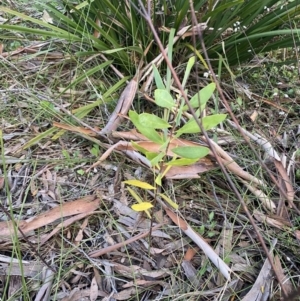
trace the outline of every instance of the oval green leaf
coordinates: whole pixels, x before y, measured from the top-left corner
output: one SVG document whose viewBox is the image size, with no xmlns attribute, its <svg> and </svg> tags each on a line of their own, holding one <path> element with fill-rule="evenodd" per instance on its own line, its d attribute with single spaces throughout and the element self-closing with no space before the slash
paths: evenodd
<svg viewBox="0 0 300 301">
<path fill-rule="evenodd" d="M 202 118 L 202 125 L 204 129 L 204 130 L 208 130 L 216 126 L 226 119 L 227 115 L 228 114 L 214 114 L 216 115 L 207 116 Z M 190 133 L 197 133 L 201 132 L 201 131 L 195 119 L 191 119 L 181 128 L 177 131 L 177 134 Z"/>
<path fill-rule="evenodd" d="M 226 119 L 227 115 L 228 114 L 214 114 L 216 115 L 207 116 L 202 118 L 202 123 L 205 130 L 208 130 L 216 126 Z"/>
<path fill-rule="evenodd" d="M 196 119 L 190 119 L 188 122 L 177 131 L 177 134 L 190 133 L 197 133 L 201 132 L 201 131 L 196 121 L 194 120 Z"/>
<path fill-rule="evenodd" d="M 149 139 L 149 140 L 158 144 L 162 144 L 164 142 L 162 137 L 155 131 L 155 129 L 143 126 L 140 122 L 139 119 L 139 115 L 134 111 L 130 110 L 129 113 L 129 117 L 132 122 L 135 126 L 139 132 Z"/>
<path fill-rule="evenodd" d="M 166 122 L 166 121 L 159 117 L 155 115 L 147 113 L 143 113 L 138 116 L 138 119 L 141 125 L 147 127 L 155 129 L 165 129 L 172 126 Z"/>
<path fill-rule="evenodd" d="M 204 157 L 209 154 L 209 150 L 207 147 L 199 146 L 186 146 L 182 147 L 179 147 L 172 149 L 172 152 L 184 158 L 191 159 L 199 159 Z"/>
<path fill-rule="evenodd" d="M 160 106 L 166 108 L 171 109 L 173 108 L 175 104 L 173 98 L 169 92 L 167 90 L 163 89 L 156 89 L 154 95 L 155 96 L 155 100 L 156 104 Z"/>
</svg>

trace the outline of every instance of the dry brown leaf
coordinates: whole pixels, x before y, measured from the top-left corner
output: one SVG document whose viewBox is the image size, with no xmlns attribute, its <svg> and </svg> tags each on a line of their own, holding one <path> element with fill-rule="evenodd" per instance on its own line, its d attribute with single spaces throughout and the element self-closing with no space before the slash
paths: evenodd
<svg viewBox="0 0 300 301">
<path fill-rule="evenodd" d="M 57 122 L 53 122 L 53 126 L 59 128 L 73 132 L 84 134 L 92 137 L 96 137 L 97 135 L 94 131 L 80 127 L 73 126 L 66 124 L 59 123 Z M 95 127 L 95 130 L 98 131 L 101 129 Z"/>
<path fill-rule="evenodd" d="M 186 261 L 191 261 L 194 256 L 196 255 L 199 250 L 199 248 L 188 248 L 188 249 L 185 254 L 184 259 Z"/>
<path fill-rule="evenodd" d="M 1 276 L 8 275 L 14 275 L 26 277 L 33 278 L 37 280 L 41 280 L 42 275 L 43 265 L 37 262 L 33 261 L 21 261 L 21 267 L 20 264 L 20 260 L 19 260 L 9 257 L 2 255 L 0 255 L 0 274 Z"/>
<path fill-rule="evenodd" d="M 53 222 L 58 219 L 69 216 L 93 211 L 97 209 L 101 200 L 95 198 L 95 196 L 88 196 L 74 201 L 73 201 L 62 204 L 48 211 L 47 212 L 26 220 L 15 221 L 15 222 L 25 235 L 34 230 Z M 9 221 L 7 222 L 0 222 L 0 237 L 7 238 L 15 234 L 14 229 L 14 223 Z M 18 230 L 17 233 L 19 237 L 21 234 Z"/>
<path fill-rule="evenodd" d="M 293 290 L 293 286 L 289 278 L 285 276 L 285 274 L 281 264 L 280 259 L 278 255 L 275 255 L 274 260 L 274 265 L 278 275 L 280 279 L 280 281 L 284 287 L 287 294 L 290 294 Z"/>
<path fill-rule="evenodd" d="M 197 271 L 190 261 L 184 260 L 183 260 L 181 264 L 182 267 L 184 271 L 184 273 L 187 278 L 190 282 L 194 288 L 198 288 L 200 285 L 200 279 L 197 274 L 198 274 Z"/>
<path fill-rule="evenodd" d="M 90 296 L 89 296 L 91 301 L 95 301 L 97 299 L 98 295 L 98 287 L 97 282 L 95 277 L 93 277 L 91 283 L 90 292 Z"/>
<path fill-rule="evenodd" d="M 291 207 L 292 207 L 292 201 L 293 203 L 295 193 L 289 177 L 286 170 L 283 165 L 281 161 L 274 160 L 274 163 L 277 169 L 283 180 L 284 185 L 285 183 L 285 188 L 284 190 L 286 191 L 287 197 Z"/>
<path fill-rule="evenodd" d="M 254 284 L 251 289 L 247 294 L 241 301 L 267 300 L 268 295 L 265 294 L 269 294 L 269 289 L 271 284 L 272 278 L 272 270 L 271 265 L 268 259 L 268 257 L 265 261 L 263 266 Z M 270 255 L 273 260 L 273 255 L 272 251 L 276 243 L 275 241 L 272 246 L 272 250 L 270 251 Z"/>
<path fill-rule="evenodd" d="M 264 208 L 272 213 L 274 213 L 276 209 L 276 206 L 274 202 L 261 190 L 243 180 L 240 181 L 258 198 L 261 202 Z"/>
<path fill-rule="evenodd" d="M 213 162 L 208 158 L 202 158 L 200 161 L 188 166 L 172 166 L 165 175 L 166 178 L 171 179 L 187 179 L 200 178 L 199 174 L 209 171 L 215 168 L 217 168 L 217 164 Z M 163 171 L 165 170 L 166 166 L 165 164 L 163 167 Z"/>
<path fill-rule="evenodd" d="M 226 254 L 230 254 L 232 252 L 233 242 L 232 243 L 233 237 L 233 225 L 231 224 L 230 223 L 227 227 L 225 221 L 223 227 L 220 237 L 220 239 L 218 245 L 222 245 L 224 249 L 224 253 Z"/>
<path fill-rule="evenodd" d="M 108 134 L 117 129 L 117 128 L 123 119 L 122 115 L 123 116 L 127 115 L 129 109 L 131 105 L 136 94 L 136 93 L 138 86 L 137 80 L 137 76 L 135 76 L 129 83 L 124 90 L 120 96 L 118 103 L 108 122 L 105 127 L 101 130 L 101 134 L 103 135 Z"/>
<path fill-rule="evenodd" d="M 35 298 L 35 301 L 41 301 L 48 300 L 50 296 L 50 295 L 53 285 L 54 278 L 55 276 L 53 271 L 49 269 L 46 269 L 43 274 L 43 284 L 40 288 Z"/>
<path fill-rule="evenodd" d="M 285 229 L 283 228 L 287 226 L 283 223 L 283 222 L 278 219 L 271 218 L 266 215 L 258 210 L 254 210 L 253 214 L 256 219 L 261 222 L 266 223 L 269 225 L 280 229 Z"/>
<path fill-rule="evenodd" d="M 83 231 L 86 227 L 88 223 L 88 218 L 86 218 L 83 222 L 81 226 L 79 231 L 78 232 L 77 236 L 75 238 L 75 243 L 77 243 L 81 241 L 83 237 Z"/>
<path fill-rule="evenodd" d="M 59 224 L 48 234 L 41 236 L 40 241 L 40 246 L 44 244 L 46 242 L 54 235 L 62 229 L 64 229 L 76 221 L 86 217 L 92 214 L 94 214 L 94 211 L 90 211 L 92 212 L 81 213 L 83 214 L 78 214 L 70 218 L 65 220 L 61 223 Z M 68 239 L 70 239 L 70 235 L 69 234 Z"/>
<path fill-rule="evenodd" d="M 149 271 L 136 265 L 126 266 L 116 263 L 112 263 L 112 264 L 114 271 L 128 278 L 134 279 L 142 277 L 151 277 L 157 279 L 165 277 L 168 273 L 164 270 L 157 270 Z"/>
<path fill-rule="evenodd" d="M 256 110 L 254 110 L 252 114 L 251 113 L 250 118 L 252 121 L 253 122 L 257 119 L 258 115 L 258 111 Z"/>
<path fill-rule="evenodd" d="M 120 292 L 116 294 L 113 294 L 112 297 L 113 298 L 117 300 L 127 300 L 131 298 L 129 297 L 136 296 L 137 294 L 137 287 L 130 287 L 132 288 L 125 289 Z"/>
<path fill-rule="evenodd" d="M 150 287 L 148 286 L 152 287 L 157 284 L 161 285 L 162 287 L 167 288 L 168 286 L 168 284 L 166 282 L 162 281 L 151 281 L 139 279 L 136 279 L 138 280 L 128 282 L 122 286 L 123 288 L 136 287 L 137 285 L 139 286 Z"/>
</svg>

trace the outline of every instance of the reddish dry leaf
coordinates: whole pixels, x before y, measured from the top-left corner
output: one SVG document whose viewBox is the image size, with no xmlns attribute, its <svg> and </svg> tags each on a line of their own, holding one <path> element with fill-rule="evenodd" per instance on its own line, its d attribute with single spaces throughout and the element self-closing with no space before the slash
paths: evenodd
<svg viewBox="0 0 300 301">
<path fill-rule="evenodd" d="M 5 181 L 4 182 L 4 177 L 0 177 L 0 189 L 3 189 Z"/>
<path fill-rule="evenodd" d="M 200 159 L 199 162 L 197 162 L 192 165 L 186 166 L 172 166 L 165 175 L 166 178 L 171 179 L 187 179 L 200 178 L 199 174 L 209 171 L 215 168 L 217 168 L 218 165 L 210 160 L 208 157 Z M 163 170 L 164 171 L 167 166 L 164 163 Z"/>
<path fill-rule="evenodd" d="M 286 277 L 279 258 L 278 255 L 275 255 L 274 260 L 274 265 L 277 272 L 277 274 L 280 278 L 280 281 L 284 287 L 287 294 L 290 294 L 293 290 L 293 286 L 289 278 L 290 277 Z"/>
<path fill-rule="evenodd" d="M 186 261 L 191 261 L 192 259 L 197 253 L 199 249 L 197 248 L 198 249 L 192 248 L 188 248 L 188 249 L 185 254 L 184 259 Z"/>
<path fill-rule="evenodd" d="M 75 132 L 87 135 L 93 137 L 97 136 L 97 134 L 93 131 L 89 129 L 81 128 L 83 127 L 77 127 L 69 125 L 56 122 L 53 122 L 53 126 L 59 128 L 73 132 Z M 100 129 L 95 127 L 95 130 L 98 131 Z"/>
<path fill-rule="evenodd" d="M 100 201 L 99 199 L 95 199 L 95 196 L 89 196 L 73 201 L 62 204 L 48 211 L 47 212 L 26 220 L 15 221 L 15 222 L 25 235 L 34 230 L 53 222 L 58 219 L 61 219 L 68 216 L 94 211 L 98 208 Z M 14 235 L 14 224 L 10 221 L 6 222 L 0 222 L 0 237 L 4 237 L 7 238 Z M 22 235 L 18 230 L 18 236 Z"/>
<path fill-rule="evenodd" d="M 184 231 L 185 230 L 187 230 L 188 226 L 187 228 L 187 223 L 177 215 L 173 212 L 170 210 L 166 208 L 165 207 L 166 212 L 173 222 Z"/>
</svg>

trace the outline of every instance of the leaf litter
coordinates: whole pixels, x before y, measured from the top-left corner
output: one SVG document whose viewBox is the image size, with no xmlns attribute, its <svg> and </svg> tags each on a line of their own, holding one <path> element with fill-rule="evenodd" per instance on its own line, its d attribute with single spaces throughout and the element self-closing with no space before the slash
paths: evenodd
<svg viewBox="0 0 300 301">
<path fill-rule="evenodd" d="M 28 111 L 25 122 L 19 114 L 20 122 L 6 126 L 8 121 L 2 118 L 4 133 L 2 139 L 5 144 L 4 154 L 1 158 L 1 199 L 3 204 L 14 211 L 14 223 L 2 214 L 0 223 L 1 276 L 7 279 L 8 269 L 11 276 L 23 277 L 37 283 L 41 278 L 43 283 L 38 289 L 32 288 L 36 293 L 36 300 L 42 300 L 52 294 L 55 281 L 58 286 L 56 300 L 108 299 L 122 300 L 135 299 L 137 295 L 152 300 L 159 295 L 161 299 L 182 295 L 206 298 L 223 295 L 222 300 L 230 300 L 238 293 L 244 301 L 270 291 L 271 270 L 265 257 L 255 245 L 256 238 L 243 213 L 238 207 L 233 195 L 220 175 L 215 172 L 218 168 L 212 155 L 188 167 L 173 167 L 166 176 L 168 182 L 166 187 L 174 202 L 179 203 L 179 214 L 163 206 L 162 220 L 151 225 L 143 213 L 138 213 L 129 208 L 132 201 L 123 187 L 121 192 L 127 199 L 122 201 L 117 198 L 117 189 L 108 191 L 109 184 L 113 186 L 119 161 L 107 166 L 116 152 L 129 157 L 123 165 L 126 170 L 123 175 L 117 175 L 127 181 L 126 172 L 133 177 L 137 166 L 143 165 L 142 181 L 150 178 L 148 160 L 131 146 L 132 139 L 142 147 L 157 151 L 159 147 L 134 130 L 114 132 L 129 108 L 134 96 L 132 94 L 124 108 L 113 115 L 114 121 L 106 124 L 105 133 L 109 131 L 116 142 L 113 146 L 98 140 L 103 149 L 103 154 L 88 160 L 90 145 L 76 137 L 76 132 L 95 143 L 99 129 L 65 124 L 63 120 L 50 122 L 44 126 L 33 124 L 27 120 L 34 118 Z M 240 190 L 248 192 L 244 196 L 255 203 L 250 206 L 262 233 L 266 228 L 279 240 L 284 233 L 299 239 L 299 234 L 289 219 L 290 213 L 278 214 L 278 202 L 276 198 L 267 196 L 263 191 L 269 185 L 263 176 L 251 173 L 251 169 L 242 165 L 244 161 L 231 155 L 231 151 L 214 143 L 217 153 L 228 170 L 235 176 Z M 63 268 L 63 279 L 55 280 L 55 276 L 39 259 L 34 250 L 29 250 L 30 255 L 26 255 L 28 245 L 26 238 L 41 250 L 41 255 L 57 268 L 60 263 L 59 256 L 66 261 Z M 283 164 L 276 155 L 274 165 L 291 202 L 297 193 Z M 55 140 L 50 140 L 48 134 L 37 140 L 33 152 L 23 148 L 38 133 L 43 133 L 50 124 L 68 131 Z M 15 259 L 11 242 L 17 235 L 24 260 Z M 256 136 L 255 144 L 262 140 L 267 155 L 274 155 L 267 138 Z M 19 66 L 34 76 L 36 71 L 46 63 L 39 59 L 38 68 L 33 70 L 21 62 Z M 203 145 L 198 142 L 181 139 L 171 141 L 175 145 Z M 282 279 L 289 279 L 289 271 L 276 259 Z M 62 60 L 62 56 L 48 54 L 45 58 L 57 64 Z M 24 103 L 24 99 L 17 93 L 8 91 L 9 97 L 17 98 L 17 102 Z M 10 54 L 14 58 L 30 51 L 24 48 Z M 82 97 L 87 89 L 83 89 L 80 94 L 70 90 L 73 98 Z M 175 179 L 186 180 L 185 187 L 177 186 Z M 213 186 L 204 178 L 207 173 L 213 180 Z M 208 216 L 215 211 L 216 225 Z M 77 157 L 72 161 L 72 153 L 78 149 Z M 82 175 L 76 172 L 81 169 L 90 172 Z M 19 233 L 18 227 L 25 233 L 26 239 Z M 155 212 L 162 211 L 156 203 Z M 151 246 L 148 239 L 151 226 Z M 263 210 L 258 201 L 264 202 Z M 136 90 L 128 85 L 127 90 Z M 280 193 L 273 192 L 280 199 Z M 240 292 L 246 288 L 247 294 Z M 15 110 L 13 105 L 8 110 Z M 298 247 L 292 243 L 291 248 Z M 216 189 L 215 196 L 211 191 Z"/>
</svg>

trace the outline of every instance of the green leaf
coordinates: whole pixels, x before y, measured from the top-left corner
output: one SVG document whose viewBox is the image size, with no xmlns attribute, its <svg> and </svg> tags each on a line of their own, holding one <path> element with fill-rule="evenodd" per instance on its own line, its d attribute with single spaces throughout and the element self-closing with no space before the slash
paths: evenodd
<svg viewBox="0 0 300 301">
<path fill-rule="evenodd" d="M 136 200 L 140 203 L 144 202 L 143 201 L 139 195 L 132 189 L 129 187 L 127 187 L 127 189 L 134 198 Z"/>
<path fill-rule="evenodd" d="M 154 80 L 155 78 L 156 87 L 159 89 L 165 89 L 165 86 L 162 79 L 156 66 L 154 65 L 153 64 Z"/>
<path fill-rule="evenodd" d="M 160 186 L 162 186 L 162 180 L 163 176 L 160 172 L 155 179 L 155 183 Z"/>
<path fill-rule="evenodd" d="M 139 122 L 142 126 L 151 128 L 156 129 L 165 129 L 172 126 L 166 122 L 166 121 L 159 117 L 155 115 L 147 113 L 143 113 L 139 115 Z"/>
<path fill-rule="evenodd" d="M 150 189 L 155 190 L 156 188 L 149 184 L 145 182 L 137 180 L 129 180 L 122 182 L 125 183 L 125 184 L 141 188 L 146 189 Z"/>
<path fill-rule="evenodd" d="M 85 173 L 86 172 L 82 169 L 78 169 L 80 170 L 77 170 L 77 173 L 80 175 L 84 175 Z"/>
<path fill-rule="evenodd" d="M 157 157 L 158 154 L 154 152 L 152 152 L 146 151 L 145 156 L 146 154 L 146 158 L 150 161 Z M 152 166 L 151 162 L 150 163 Z"/>
<path fill-rule="evenodd" d="M 207 116 L 202 118 L 202 123 L 205 130 L 208 130 L 215 127 L 216 126 L 226 119 L 227 115 L 228 114 L 213 114 L 215 115 Z"/>
<path fill-rule="evenodd" d="M 201 132 L 201 130 L 198 125 L 194 118 L 190 120 L 176 132 L 177 134 L 176 136 L 178 136 L 178 134 L 188 133 L 197 133 Z"/>
<path fill-rule="evenodd" d="M 93 156 L 98 157 L 100 153 L 99 145 L 95 144 L 94 144 L 92 148 L 91 147 L 90 152 Z"/>
<path fill-rule="evenodd" d="M 144 154 L 145 156 L 148 152 L 149 154 L 149 151 L 142 147 L 137 143 L 135 141 L 131 141 L 131 145 L 138 151 Z"/>
<path fill-rule="evenodd" d="M 184 158 L 191 159 L 199 159 L 204 157 L 209 154 L 209 150 L 207 147 L 199 146 L 186 146 L 182 147 L 179 147 L 172 149 L 172 152 Z"/>
<path fill-rule="evenodd" d="M 192 165 L 199 160 L 197 159 L 199 158 L 195 159 L 189 159 L 185 158 L 181 158 L 179 159 L 173 160 L 169 162 L 166 163 L 166 165 L 173 166 L 187 166 Z"/>
<path fill-rule="evenodd" d="M 160 153 L 157 155 L 150 161 L 151 165 L 152 166 L 156 166 L 160 161 L 161 163 L 161 161 L 165 155 L 165 153 Z"/>
<path fill-rule="evenodd" d="M 201 112 L 205 107 L 207 102 L 211 96 L 212 96 L 214 91 L 215 91 L 216 85 L 215 83 L 210 83 L 202 89 L 190 99 L 190 105 L 194 108 L 199 108 L 199 101 L 200 103 L 200 108 Z M 183 110 L 188 110 L 188 106 L 186 104 L 183 108 Z"/>
<path fill-rule="evenodd" d="M 201 122 L 204 129 L 204 130 L 208 130 L 216 126 L 224 120 L 227 116 L 227 114 L 214 114 L 216 115 L 207 116 L 203 117 L 200 121 Z M 177 136 L 184 133 L 197 133 L 201 132 L 201 131 L 195 119 L 191 119 L 181 128 L 177 131 Z"/>
<path fill-rule="evenodd" d="M 146 127 L 141 124 L 139 120 L 139 115 L 134 111 L 130 110 L 129 113 L 129 117 L 132 122 L 141 134 L 142 134 L 149 139 L 149 140 L 158 144 L 162 144 L 164 142 L 162 137 L 152 128 Z"/>
<path fill-rule="evenodd" d="M 171 95 L 167 90 L 163 89 L 156 89 L 154 95 L 155 96 L 155 100 L 156 104 L 160 106 L 165 108 L 172 109 L 175 105 L 174 101 Z"/>
<path fill-rule="evenodd" d="M 153 205 L 149 202 L 143 202 L 141 203 L 132 205 L 131 208 L 135 211 L 139 212 L 141 211 L 145 211 L 153 207 Z"/>
<path fill-rule="evenodd" d="M 196 61 L 195 56 L 192 56 L 189 60 L 187 64 L 187 65 L 184 76 L 182 83 L 182 87 L 184 88 L 185 86 L 191 71 L 192 67 L 194 66 L 195 62 Z"/>
<path fill-rule="evenodd" d="M 170 199 L 169 197 L 164 194 L 159 193 L 160 198 L 161 197 L 168 203 L 176 210 L 178 210 L 179 207 L 178 204 L 177 204 Z"/>
</svg>

